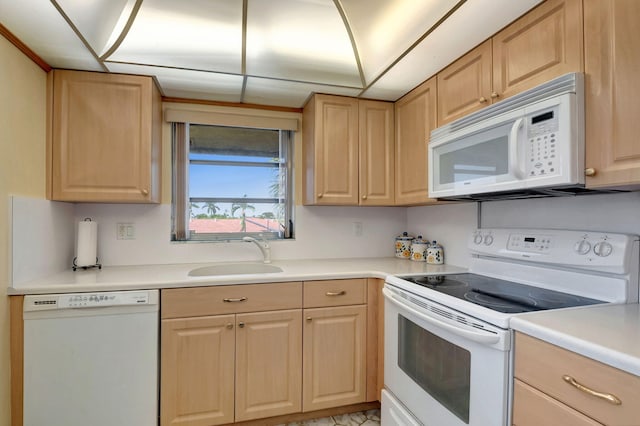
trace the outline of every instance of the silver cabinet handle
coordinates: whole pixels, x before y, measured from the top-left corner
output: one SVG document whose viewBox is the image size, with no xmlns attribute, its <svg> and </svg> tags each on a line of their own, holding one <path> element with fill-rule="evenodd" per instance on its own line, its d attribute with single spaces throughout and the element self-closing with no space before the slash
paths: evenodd
<svg viewBox="0 0 640 426">
<path fill-rule="evenodd" d="M 622 402 L 619 398 L 612 394 L 599 392 L 592 389 L 577 382 L 574 378 L 568 375 L 563 375 L 562 377 L 565 382 L 571 385 L 581 391 L 597 398 L 603 399 L 612 404 L 621 406 Z"/>
<path fill-rule="evenodd" d="M 229 303 L 238 302 L 243 302 L 247 300 L 247 297 L 241 297 L 239 298 L 225 298 L 224 297 L 223 302 Z"/>
<path fill-rule="evenodd" d="M 326 296 L 338 296 L 345 295 L 346 293 L 346 291 L 342 290 L 343 291 L 335 292 L 326 292 Z"/>
<path fill-rule="evenodd" d="M 245 324 L 244 322 L 239 322 L 238 326 L 241 328 L 244 328 Z"/>
<path fill-rule="evenodd" d="M 231 329 L 233 328 L 233 324 L 231 323 L 227 323 L 226 326 L 227 329 Z"/>
</svg>

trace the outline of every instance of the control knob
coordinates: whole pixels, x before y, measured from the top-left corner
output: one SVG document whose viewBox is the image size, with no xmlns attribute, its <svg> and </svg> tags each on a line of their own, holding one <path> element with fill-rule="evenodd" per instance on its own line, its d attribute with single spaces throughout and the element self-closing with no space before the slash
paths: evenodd
<svg viewBox="0 0 640 426">
<path fill-rule="evenodd" d="M 613 248 L 611 244 L 605 241 L 597 243 L 596 243 L 593 249 L 595 254 L 600 257 L 605 257 L 609 256 L 612 252 Z"/>
<path fill-rule="evenodd" d="M 494 240 L 495 239 L 491 236 L 493 235 L 486 235 L 484 238 L 484 244 L 488 246 L 492 244 Z"/>
<path fill-rule="evenodd" d="M 473 242 L 477 245 L 481 243 L 482 243 L 483 239 L 482 235 L 480 233 L 476 233 L 474 236 Z"/>
<path fill-rule="evenodd" d="M 591 249 L 591 245 L 588 241 L 583 239 L 584 240 L 579 241 L 574 245 L 574 249 L 578 254 L 582 255 L 586 255 Z"/>
</svg>

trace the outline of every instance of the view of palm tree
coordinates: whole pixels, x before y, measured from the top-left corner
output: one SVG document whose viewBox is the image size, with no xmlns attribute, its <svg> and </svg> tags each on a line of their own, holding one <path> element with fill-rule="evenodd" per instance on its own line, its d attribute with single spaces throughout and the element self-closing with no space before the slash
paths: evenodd
<svg viewBox="0 0 640 426">
<path fill-rule="evenodd" d="M 237 202 L 232 204 L 231 209 L 231 215 L 234 216 L 236 211 L 240 210 L 241 216 L 241 221 L 240 223 L 241 227 L 240 232 L 246 232 L 246 210 L 250 210 L 255 211 L 255 206 L 249 204 L 245 202 Z M 244 198 L 248 197 L 245 193 Z"/>
<path fill-rule="evenodd" d="M 210 217 L 214 217 L 217 211 L 221 210 L 220 209 L 215 202 L 207 202 L 206 201 L 205 206 Z"/>
<path fill-rule="evenodd" d="M 190 202 L 189 205 L 189 216 L 192 218 L 196 217 L 196 213 L 195 211 L 201 207 L 200 205 L 194 202 Z"/>
</svg>

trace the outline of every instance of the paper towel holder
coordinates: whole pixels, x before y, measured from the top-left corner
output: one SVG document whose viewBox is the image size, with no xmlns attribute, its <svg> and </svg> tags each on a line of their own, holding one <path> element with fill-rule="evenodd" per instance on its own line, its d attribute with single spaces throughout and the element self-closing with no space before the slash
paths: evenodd
<svg viewBox="0 0 640 426">
<path fill-rule="evenodd" d="M 77 257 L 74 257 L 73 262 L 72 270 L 75 271 L 79 268 L 85 270 L 96 267 L 101 270 L 102 266 L 99 262 L 98 264 L 98 259 L 96 256 L 96 263 L 92 265 L 78 266 L 77 267 L 76 261 Z"/>
<path fill-rule="evenodd" d="M 103 268 L 102 267 L 98 260 L 98 257 L 96 257 L 96 261 L 95 264 L 84 265 L 80 266 L 77 265 L 77 262 L 78 256 L 74 257 L 73 262 L 72 270 L 75 271 L 79 268 L 81 268 L 85 270 L 97 267 L 99 269 Z M 85 217 L 84 222 L 92 222 L 91 218 L 86 218 Z M 95 251 L 95 246 L 94 249 Z"/>
</svg>

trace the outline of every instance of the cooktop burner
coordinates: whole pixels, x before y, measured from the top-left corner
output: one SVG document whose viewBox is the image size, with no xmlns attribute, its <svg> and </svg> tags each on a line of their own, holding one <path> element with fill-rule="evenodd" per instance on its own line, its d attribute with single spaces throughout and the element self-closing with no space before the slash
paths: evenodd
<svg viewBox="0 0 640 426">
<path fill-rule="evenodd" d="M 597 304 L 603 301 L 588 298 L 527 285 L 470 273 L 415 277 L 408 277 L 403 279 L 424 287 L 500 312 L 507 313 L 516 313 Z"/>
</svg>

